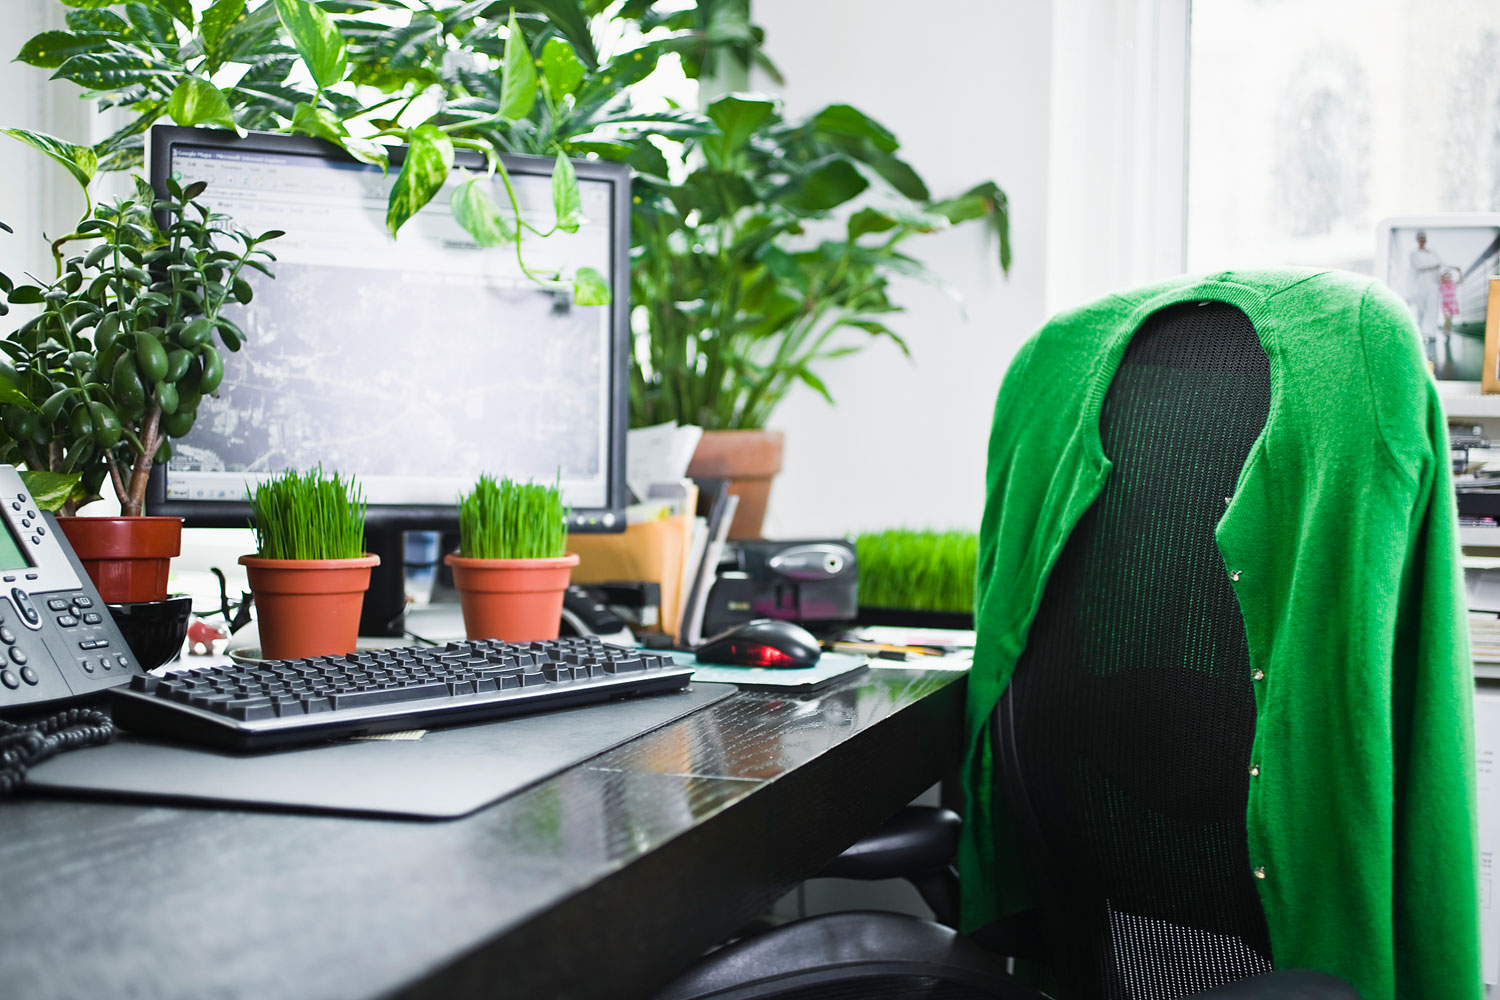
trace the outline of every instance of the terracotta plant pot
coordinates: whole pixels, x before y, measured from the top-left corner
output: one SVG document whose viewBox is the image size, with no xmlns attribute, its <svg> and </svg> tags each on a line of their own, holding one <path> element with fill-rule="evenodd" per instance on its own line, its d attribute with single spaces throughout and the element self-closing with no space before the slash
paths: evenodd
<svg viewBox="0 0 1500 1000">
<path fill-rule="evenodd" d="M 452 568 L 455 586 L 459 593 L 467 637 L 472 640 L 493 638 L 513 642 L 554 639 L 558 637 L 564 593 L 569 583 L 571 568 L 580 562 L 577 553 L 554 558 L 522 559 L 479 559 L 463 557 L 455 553 L 445 556 L 445 563 Z"/>
<path fill-rule="evenodd" d="M 739 497 L 739 503 L 727 537 L 737 540 L 760 538 L 772 480 L 781 471 L 784 440 L 783 431 L 738 430 L 734 431 L 704 431 L 687 471 L 688 476 L 726 478 L 730 480 L 729 491 Z"/>
<path fill-rule="evenodd" d="M 181 553 L 182 518 L 172 517 L 138 516 L 134 517 L 79 517 L 57 517 L 58 524 L 106 603 L 115 604 L 165 600 L 167 593 L 170 559 Z"/>
<path fill-rule="evenodd" d="M 247 555 L 237 561 L 246 567 L 257 610 L 261 655 L 269 659 L 286 659 L 345 654 L 355 650 L 363 598 L 369 586 L 372 568 L 381 562 L 378 556 L 367 554 L 357 558 L 320 560 L 276 560 Z"/>
</svg>

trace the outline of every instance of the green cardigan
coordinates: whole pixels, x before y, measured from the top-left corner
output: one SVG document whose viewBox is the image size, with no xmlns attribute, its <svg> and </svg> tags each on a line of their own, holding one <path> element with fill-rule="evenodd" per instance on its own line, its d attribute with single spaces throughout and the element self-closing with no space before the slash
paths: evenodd
<svg viewBox="0 0 1500 1000">
<path fill-rule="evenodd" d="M 987 721 L 1022 651 L 1051 566 L 1111 471 L 1098 431 L 1103 399 L 1132 334 L 1149 314 L 1177 302 L 1218 299 L 1246 312 L 1269 358 L 1271 399 L 1268 419 L 1245 464 L 1215 536 L 1245 621 L 1258 710 L 1246 833 L 1277 966 L 1317 968 L 1344 976 L 1369 1000 L 1473 1000 L 1481 996 L 1471 665 L 1443 414 L 1407 309 L 1392 293 L 1366 278 L 1337 272 L 1263 271 L 1179 279 L 1104 300 L 1054 319 L 1020 349 L 1000 389 L 991 438 L 976 600 L 978 643 L 968 691 L 965 776 L 969 818 L 960 847 L 964 925 L 967 931 L 1030 905 L 1002 795 L 995 794 Z"/>
</svg>

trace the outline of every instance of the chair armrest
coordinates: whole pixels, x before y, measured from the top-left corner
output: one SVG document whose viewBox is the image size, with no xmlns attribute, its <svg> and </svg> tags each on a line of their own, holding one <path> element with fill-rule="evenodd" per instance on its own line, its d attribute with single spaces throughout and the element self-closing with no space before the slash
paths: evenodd
<svg viewBox="0 0 1500 1000">
<path fill-rule="evenodd" d="M 906 806 L 881 827 L 849 848 L 820 872 L 818 876 L 869 880 L 904 877 L 945 868 L 953 863 L 962 819 L 951 810 L 929 806 Z"/>
<path fill-rule="evenodd" d="M 1249 978 L 1211 990 L 1191 995 L 1187 1000 L 1360 1000 L 1358 992 L 1342 978 L 1326 973 L 1310 970 L 1293 969 L 1277 971 Z"/>
</svg>

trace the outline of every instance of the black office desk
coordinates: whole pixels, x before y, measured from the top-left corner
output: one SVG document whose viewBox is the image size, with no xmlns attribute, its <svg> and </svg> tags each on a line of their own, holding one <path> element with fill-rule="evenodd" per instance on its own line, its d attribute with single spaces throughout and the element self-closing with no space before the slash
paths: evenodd
<svg viewBox="0 0 1500 1000">
<path fill-rule="evenodd" d="M 257 998 L 476 997 L 635 997 L 654 988 L 927 787 L 958 760 L 964 684 L 960 673 L 879 668 L 802 699 L 745 691 L 460 821 L 427 823 L 26 799 L 0 804 L 0 993 L 17 997 Z"/>
</svg>

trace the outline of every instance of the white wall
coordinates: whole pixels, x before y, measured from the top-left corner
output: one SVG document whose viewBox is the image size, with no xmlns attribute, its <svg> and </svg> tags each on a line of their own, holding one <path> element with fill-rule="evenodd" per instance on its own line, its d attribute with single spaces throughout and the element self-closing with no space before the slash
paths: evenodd
<svg viewBox="0 0 1500 1000">
<path fill-rule="evenodd" d="M 783 94 L 791 114 L 809 113 L 831 102 L 849 102 L 885 125 L 902 141 L 904 154 L 939 197 L 957 193 L 984 179 L 994 179 L 1010 196 L 1015 261 L 1008 281 L 1001 276 L 993 243 L 977 224 L 908 242 L 907 247 L 962 292 L 965 312 L 940 292 L 916 282 L 900 285 L 894 295 L 908 308 L 889 322 L 912 345 L 912 361 L 886 342 L 830 365 L 823 376 L 838 405 L 831 407 L 807 389 L 796 390 L 774 414 L 770 425 L 788 432 L 784 472 L 774 485 L 766 529 L 769 537 L 805 537 L 900 526 L 975 529 L 982 511 L 985 449 L 994 396 L 1009 359 L 1044 318 L 1052 3 L 1041 0 L 933 0 L 918 6 L 892 0 L 754 0 L 753 17 L 767 31 L 767 50 L 788 79 Z"/>
<path fill-rule="evenodd" d="M 64 169 L 39 152 L 7 136 L 0 136 L 0 220 L 14 228 L 14 234 L 0 233 L 0 270 L 19 282 L 26 270 L 45 280 L 55 276 L 43 232 L 53 238 L 68 233 L 84 212 L 85 202 L 78 184 Z M 12 61 L 24 43 L 40 31 L 63 27 L 64 7 L 55 0 L 0 0 L 0 95 L 4 95 L 0 113 L 0 127 L 18 127 L 47 132 L 69 141 L 89 142 L 93 110 L 88 103 L 78 99 L 79 90 L 73 84 L 47 80 L 51 72 Z"/>
</svg>

